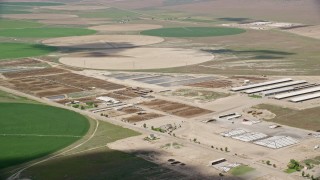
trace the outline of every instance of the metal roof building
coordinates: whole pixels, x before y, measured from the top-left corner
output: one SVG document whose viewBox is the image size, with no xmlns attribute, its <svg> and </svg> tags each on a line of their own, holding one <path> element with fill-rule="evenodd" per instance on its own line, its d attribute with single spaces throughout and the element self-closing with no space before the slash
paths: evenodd
<svg viewBox="0 0 320 180">
<path fill-rule="evenodd" d="M 269 85 L 281 83 L 292 81 L 292 79 L 290 78 L 285 78 L 276 80 L 272 81 L 269 81 L 261 83 L 254 84 L 243 86 L 231 88 L 232 91 L 239 91 L 255 88 Z"/>
<path fill-rule="evenodd" d="M 310 88 L 301 90 L 288 93 L 286 93 L 280 94 L 275 96 L 275 99 L 282 99 L 296 96 L 310 93 L 320 91 L 320 86 L 318 86 L 316 87 Z"/>
<path fill-rule="evenodd" d="M 277 94 L 286 92 L 291 91 L 295 89 L 294 87 L 283 87 L 285 88 L 276 89 L 265 91 L 264 91 L 260 93 L 259 94 L 263 96 L 268 96 Z"/>
<path fill-rule="evenodd" d="M 289 101 L 294 102 L 300 102 L 312 99 L 319 98 L 320 98 L 320 92 L 312 94 L 296 97 L 297 98 L 293 98 Z"/>
<path fill-rule="evenodd" d="M 307 81 L 303 80 L 299 80 L 301 81 L 295 81 L 283 83 L 273 85 L 269 86 L 262 87 L 258 88 L 252 89 L 245 91 L 245 93 L 250 94 L 264 91 L 269 90 L 285 87 L 301 84 L 307 83 Z"/>
<path fill-rule="evenodd" d="M 274 149 L 278 149 L 284 147 L 298 143 L 298 140 L 295 139 L 291 137 L 287 136 L 274 136 L 269 138 L 256 141 L 253 143 L 255 144 L 263 146 Z"/>
<path fill-rule="evenodd" d="M 267 135 L 259 132 L 247 132 L 249 133 L 242 134 L 235 136 L 231 137 L 234 139 L 241 140 L 239 141 L 249 142 L 265 138 L 267 137 Z"/>
</svg>

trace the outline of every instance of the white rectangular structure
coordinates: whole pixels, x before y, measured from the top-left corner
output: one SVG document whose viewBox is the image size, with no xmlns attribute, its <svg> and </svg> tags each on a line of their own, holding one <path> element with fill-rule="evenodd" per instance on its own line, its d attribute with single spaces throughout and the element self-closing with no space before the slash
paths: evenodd
<svg viewBox="0 0 320 180">
<path fill-rule="evenodd" d="M 250 132 L 236 136 L 234 136 L 231 138 L 246 142 L 249 142 L 265 138 L 267 137 L 267 135 L 262 133 L 256 132 Z"/>
<path fill-rule="evenodd" d="M 289 92 L 287 91 L 292 91 L 296 88 L 292 87 L 285 87 L 283 88 L 270 90 L 261 92 L 260 95 L 264 96 L 268 96 L 280 93 Z"/>
<path fill-rule="evenodd" d="M 221 133 L 220 134 L 225 137 L 229 137 L 238 135 L 243 134 L 249 132 L 243 129 L 234 129 L 229 131 Z"/>
<path fill-rule="evenodd" d="M 278 84 L 274 85 L 268 86 L 257 88 L 251 89 L 244 92 L 248 94 L 256 93 L 268 90 L 271 90 L 279 88 L 291 86 L 296 85 L 307 83 L 307 81 L 303 80 L 299 80 L 301 81 L 295 81 L 283 83 Z"/>
<path fill-rule="evenodd" d="M 286 93 L 280 94 L 275 96 L 275 99 L 282 99 L 296 96 L 306 94 L 315 92 L 320 91 L 320 86 L 315 87 L 301 90 L 288 93 Z"/>
<path fill-rule="evenodd" d="M 263 146 L 274 149 L 278 149 L 284 147 L 298 143 L 298 140 L 295 139 L 291 137 L 287 136 L 274 136 L 269 138 L 256 141 L 253 143 L 255 144 Z"/>
<path fill-rule="evenodd" d="M 226 117 L 227 120 L 232 120 L 238 118 L 242 116 L 241 114 L 237 114 L 232 116 Z"/>
<path fill-rule="evenodd" d="M 254 84 L 243 86 L 231 88 L 232 91 L 239 91 L 255 88 L 269 85 L 281 83 L 292 81 L 292 79 L 290 78 L 285 78 L 276 80 L 272 81 L 269 81 L 261 83 Z"/>
<path fill-rule="evenodd" d="M 294 98 L 290 99 L 291 102 L 300 102 L 316 98 L 320 98 L 320 92 L 312 94 L 296 97 L 297 98 Z"/>
</svg>

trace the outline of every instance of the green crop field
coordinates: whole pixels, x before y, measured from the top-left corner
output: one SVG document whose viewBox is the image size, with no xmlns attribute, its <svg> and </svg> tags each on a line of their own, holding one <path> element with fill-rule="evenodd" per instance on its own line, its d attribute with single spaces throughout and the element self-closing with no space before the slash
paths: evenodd
<svg viewBox="0 0 320 180">
<path fill-rule="evenodd" d="M 38 56 L 47 54 L 56 50 L 56 49 L 57 48 L 44 45 L 36 44 L 16 43 L 1 43 L 0 46 L 0 52 L 1 50 L 0 57 L 0 62 L 2 58 L 3 59 L 17 58 L 26 57 Z"/>
<path fill-rule="evenodd" d="M 179 27 L 177 28 L 163 28 L 150 30 L 142 31 L 141 34 L 146 35 L 154 36 L 167 37 L 201 37 L 216 36 L 220 36 L 233 35 L 243 33 L 245 32 L 245 30 L 237 28 L 214 27 Z"/>
<path fill-rule="evenodd" d="M 30 28 L 41 27 L 42 25 L 42 24 L 32 21 L 13 20 L 4 19 L 0 19 L 0 29 L 6 29 L 23 28 Z"/>
<path fill-rule="evenodd" d="M 89 125 L 87 118 L 81 115 L 71 111 L 59 108 L 37 104 L 13 103 L 0 103 L 0 112 L 1 116 L 0 125 L 0 147 L 1 151 L 0 156 L 0 169 L 19 164 L 37 158 L 47 155 L 67 146 L 80 139 L 88 131 Z"/>
<path fill-rule="evenodd" d="M 95 34 L 96 32 L 97 31 L 87 29 L 79 28 L 25 28 L 23 29 L 1 29 L 0 32 L 0 36 L 5 37 L 30 38 L 44 38 L 57 37 L 76 36 L 86 35 Z"/>
<path fill-rule="evenodd" d="M 27 14 L 31 13 L 31 7 L 22 6 L 18 6 L 4 5 L 0 4 L 0 14 Z"/>
<path fill-rule="evenodd" d="M 106 122 L 100 121 L 96 132 L 92 139 L 78 148 L 73 150 L 62 157 L 57 158 L 32 167 L 23 172 L 21 176 L 25 178 L 40 179 L 52 180 L 59 179 L 63 179 L 67 176 L 73 179 L 119 179 L 123 180 L 138 179 L 173 179 L 171 178 L 182 179 L 185 177 L 181 174 L 160 166 L 136 156 L 134 152 L 130 154 L 108 148 L 106 145 L 113 142 L 121 139 L 139 135 L 140 134 L 129 129 L 124 128 Z M 142 150 L 144 154 L 155 153 Z"/>
<path fill-rule="evenodd" d="M 235 176 L 240 176 L 250 172 L 254 170 L 255 169 L 248 166 L 240 165 L 240 166 L 233 168 L 230 170 L 230 173 Z"/>
</svg>

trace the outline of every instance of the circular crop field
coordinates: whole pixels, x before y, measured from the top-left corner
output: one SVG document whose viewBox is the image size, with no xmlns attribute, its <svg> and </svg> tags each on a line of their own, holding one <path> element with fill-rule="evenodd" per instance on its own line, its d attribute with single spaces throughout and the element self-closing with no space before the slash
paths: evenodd
<svg viewBox="0 0 320 180">
<path fill-rule="evenodd" d="M 59 108 L 38 104 L 10 103 L 0 103 L 0 112 L 1 116 L 0 127 L 0 147 L 1 151 L 0 156 L 0 169 L 15 165 L 50 154 L 71 144 L 83 137 L 87 132 L 89 128 L 89 123 L 87 118 L 75 112 Z"/>
<path fill-rule="evenodd" d="M 164 37 L 203 37 L 216 36 L 220 36 L 233 35 L 243 33 L 245 32 L 245 30 L 237 28 L 219 27 L 178 27 L 176 28 L 164 28 L 142 31 L 141 34 L 146 35 Z"/>
<path fill-rule="evenodd" d="M 1 29 L 0 32 L 0 36 L 5 37 L 10 37 L 25 38 L 23 37 L 30 38 L 40 38 L 57 37 L 76 36 L 87 35 L 94 34 L 97 32 L 94 30 L 92 30 L 80 28 L 25 28 L 21 29 Z"/>
<path fill-rule="evenodd" d="M 0 60 L 3 59 L 18 58 L 25 57 L 38 56 L 47 54 L 56 50 L 56 47 L 52 47 L 44 45 L 38 44 L 17 43 L 16 43 L 1 43 L 0 46 L 0 52 L 1 50 L 0 56 Z"/>
<path fill-rule="evenodd" d="M 145 48 L 141 47 L 139 48 L 131 48 L 111 49 L 100 51 L 87 52 L 70 54 L 69 56 L 60 58 L 59 61 L 64 64 L 71 66 L 84 68 L 103 69 L 123 70 L 144 69 L 153 69 L 168 68 L 185 66 L 186 65 L 197 64 L 212 60 L 215 57 L 210 53 L 192 49 L 172 48 Z"/>
</svg>

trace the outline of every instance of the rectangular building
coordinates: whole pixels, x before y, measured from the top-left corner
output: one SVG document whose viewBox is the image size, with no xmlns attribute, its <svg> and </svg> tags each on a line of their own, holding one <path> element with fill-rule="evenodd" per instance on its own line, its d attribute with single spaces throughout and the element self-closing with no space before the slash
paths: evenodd
<svg viewBox="0 0 320 180">
<path fill-rule="evenodd" d="M 286 93 L 280 94 L 275 96 L 275 99 L 282 99 L 296 96 L 300 95 L 307 94 L 315 92 L 320 91 L 320 86 L 318 86 L 316 87 L 310 88 L 301 90 L 288 93 Z"/>
<path fill-rule="evenodd" d="M 231 91 L 240 91 L 254 88 L 270 85 L 281 83 L 292 81 L 292 79 L 290 78 L 285 78 L 276 80 L 272 81 L 269 81 L 261 83 L 259 83 L 243 86 L 231 88 Z"/>
<path fill-rule="evenodd" d="M 275 89 L 285 87 L 296 85 L 307 83 L 307 81 L 303 80 L 299 80 L 301 81 L 295 81 L 283 83 L 273 85 L 269 86 L 262 87 L 258 88 L 256 88 L 245 91 L 245 93 L 249 94 L 261 92 L 263 91 Z"/>
<path fill-rule="evenodd" d="M 289 101 L 294 102 L 300 102 L 312 99 L 319 98 L 320 98 L 320 92 L 312 94 L 296 97 L 297 98 L 293 98 Z"/>
</svg>

